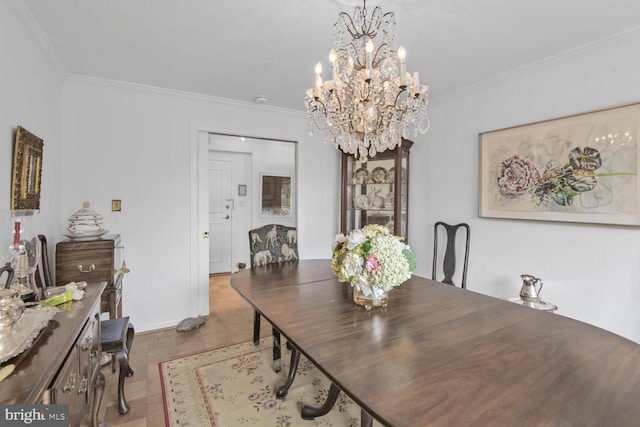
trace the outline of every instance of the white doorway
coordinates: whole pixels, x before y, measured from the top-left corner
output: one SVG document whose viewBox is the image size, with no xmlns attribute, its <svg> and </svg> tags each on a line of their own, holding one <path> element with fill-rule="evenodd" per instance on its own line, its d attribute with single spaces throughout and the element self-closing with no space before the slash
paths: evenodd
<svg viewBox="0 0 640 427">
<path fill-rule="evenodd" d="M 194 127 L 191 163 L 192 195 L 192 207 L 194 214 L 191 230 L 196 237 L 192 242 L 192 260 L 190 275 L 193 286 L 191 290 L 190 309 L 193 314 L 207 314 L 209 310 L 209 300 L 214 297 L 209 294 L 209 277 L 211 269 L 210 252 L 217 253 L 224 251 L 231 254 L 231 264 L 226 268 L 218 268 L 224 272 L 237 272 L 242 264 L 249 265 L 249 251 L 248 230 L 270 223 L 277 222 L 286 225 L 297 226 L 296 161 L 296 143 L 292 141 L 245 137 L 204 131 Z M 209 203 L 210 193 L 209 160 L 231 161 L 231 198 L 231 247 L 212 248 L 212 240 L 224 241 L 210 234 L 210 220 Z M 289 216 L 269 216 L 256 209 L 261 203 L 260 192 L 262 175 L 289 176 L 293 177 L 291 209 Z M 227 197 L 221 196 L 219 202 L 223 203 Z"/>
<path fill-rule="evenodd" d="M 209 274 L 232 272 L 232 231 L 234 200 L 232 196 L 232 162 L 227 160 L 215 160 L 210 157 L 208 166 L 209 182 Z M 216 157 L 214 152 L 211 157 Z"/>
<path fill-rule="evenodd" d="M 211 148 L 208 153 L 208 193 L 209 261 L 208 265 L 209 274 L 226 273 L 238 271 L 238 264 L 248 261 L 248 242 L 247 231 L 250 227 L 251 221 L 251 154 L 244 152 L 233 152 L 225 150 L 217 150 Z M 216 135 L 211 137 L 215 142 L 223 138 Z"/>
</svg>

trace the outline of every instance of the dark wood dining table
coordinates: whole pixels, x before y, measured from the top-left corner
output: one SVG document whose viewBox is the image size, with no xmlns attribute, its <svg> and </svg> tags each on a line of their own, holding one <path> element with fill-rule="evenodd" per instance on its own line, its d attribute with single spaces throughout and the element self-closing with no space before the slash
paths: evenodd
<svg viewBox="0 0 640 427">
<path fill-rule="evenodd" d="M 640 345 L 603 329 L 556 314 L 547 313 L 500 299 L 415 276 L 389 293 L 389 306 L 368 311 L 353 303 L 350 284 L 338 282 L 331 272 L 329 260 L 303 260 L 252 268 L 232 275 L 231 286 L 272 324 L 337 386 L 374 419 L 389 426 L 640 426 Z"/>
</svg>

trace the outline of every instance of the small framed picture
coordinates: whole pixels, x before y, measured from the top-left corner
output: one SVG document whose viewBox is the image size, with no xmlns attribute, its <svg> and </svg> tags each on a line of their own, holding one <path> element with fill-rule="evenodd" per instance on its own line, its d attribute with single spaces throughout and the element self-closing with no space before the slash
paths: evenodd
<svg viewBox="0 0 640 427">
<path fill-rule="evenodd" d="M 238 187 L 238 196 L 246 196 L 247 194 L 247 185 L 243 184 L 239 184 Z"/>
</svg>

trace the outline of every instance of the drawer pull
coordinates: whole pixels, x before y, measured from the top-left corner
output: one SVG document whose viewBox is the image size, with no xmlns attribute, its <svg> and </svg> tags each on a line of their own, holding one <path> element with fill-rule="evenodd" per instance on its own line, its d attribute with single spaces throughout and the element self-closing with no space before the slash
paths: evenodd
<svg viewBox="0 0 640 427">
<path fill-rule="evenodd" d="M 66 384 L 63 387 L 63 392 L 66 393 L 72 391 L 75 387 L 76 377 L 76 373 L 74 372 L 68 376 Z"/>
<path fill-rule="evenodd" d="M 89 269 L 85 270 L 83 269 L 83 265 L 78 265 L 78 270 L 82 273 L 87 273 L 91 272 L 95 270 L 95 266 L 96 265 L 92 264 L 87 268 Z"/>
<path fill-rule="evenodd" d="M 88 388 L 88 378 L 85 376 L 83 376 L 79 388 L 77 392 L 79 394 L 83 394 L 87 392 Z"/>
<path fill-rule="evenodd" d="M 82 351 L 85 351 L 90 350 L 93 344 L 93 336 L 86 336 L 84 340 L 81 347 L 82 349 Z"/>
</svg>

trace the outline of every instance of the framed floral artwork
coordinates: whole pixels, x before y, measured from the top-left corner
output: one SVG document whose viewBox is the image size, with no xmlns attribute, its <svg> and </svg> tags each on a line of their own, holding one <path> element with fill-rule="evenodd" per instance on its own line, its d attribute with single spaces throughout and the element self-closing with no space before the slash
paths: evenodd
<svg viewBox="0 0 640 427">
<path fill-rule="evenodd" d="M 479 183 L 479 215 L 484 217 L 626 225 L 640 225 L 639 164 L 638 138 L 640 134 L 640 103 L 636 103 L 483 133 L 479 135 L 480 152 Z"/>
</svg>

